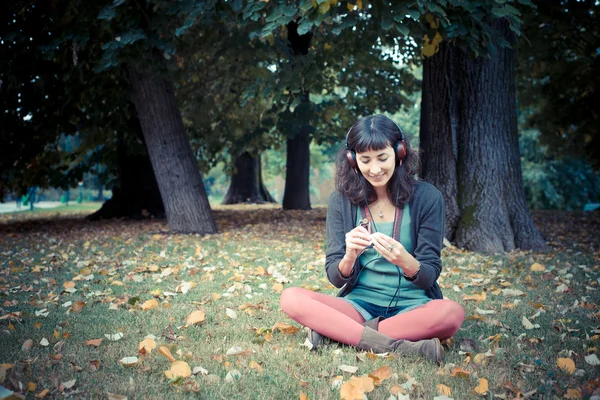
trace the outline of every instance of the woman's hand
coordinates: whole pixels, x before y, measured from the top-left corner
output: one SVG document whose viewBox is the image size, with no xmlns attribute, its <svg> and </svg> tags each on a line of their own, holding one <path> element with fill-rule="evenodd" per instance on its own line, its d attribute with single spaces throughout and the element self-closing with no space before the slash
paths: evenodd
<svg viewBox="0 0 600 400">
<path fill-rule="evenodd" d="M 372 245 L 371 239 L 371 235 L 364 227 L 360 226 L 350 231 L 345 235 L 346 252 L 346 257 L 351 260 L 355 260 L 361 252 L 368 246 Z"/>
<path fill-rule="evenodd" d="M 382 256 L 391 263 L 401 268 L 407 252 L 402 244 L 397 241 L 393 238 L 379 232 L 374 232 L 371 236 L 372 241 L 374 245 L 374 249 Z"/>
</svg>

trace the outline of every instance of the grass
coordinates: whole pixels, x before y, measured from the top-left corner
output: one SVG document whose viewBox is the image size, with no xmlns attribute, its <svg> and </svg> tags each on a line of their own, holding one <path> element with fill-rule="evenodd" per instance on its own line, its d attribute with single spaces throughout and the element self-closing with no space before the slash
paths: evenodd
<svg viewBox="0 0 600 400">
<path fill-rule="evenodd" d="M 48 388 L 46 397 L 107 398 L 113 393 L 136 399 L 200 398 L 213 399 L 290 399 L 305 393 L 311 399 L 340 399 L 340 390 L 331 388 L 330 380 L 339 374 L 346 380 L 389 365 L 394 374 L 366 396 L 370 399 L 390 399 L 390 390 L 414 378 L 415 385 L 405 385 L 410 398 L 431 399 L 438 395 L 440 383 L 451 388 L 453 399 L 502 398 L 566 398 L 589 397 L 600 384 L 600 367 L 587 364 L 585 357 L 597 353 L 600 326 L 598 308 L 598 281 L 600 273 L 598 250 L 598 214 L 536 214 L 536 220 L 553 247 L 552 251 L 482 255 L 455 249 L 444 249 L 444 271 L 440 281 L 446 297 L 462 302 L 468 318 L 447 349 L 445 365 L 439 367 L 420 359 L 405 357 L 371 357 L 350 347 L 328 342 L 314 353 L 304 348 L 305 330 L 271 330 L 278 322 L 301 328 L 279 311 L 277 278 L 290 280 L 282 286 L 301 286 L 333 294 L 337 291 L 324 278 L 325 209 L 320 207 L 308 212 L 285 211 L 272 206 L 216 206 L 214 211 L 220 234 L 209 236 L 168 234 L 166 220 L 83 222 L 83 210 L 65 212 L 55 209 L 34 216 L 23 213 L 0 216 L 0 362 L 13 365 L 0 366 L 0 384 L 31 398 Z M 155 350 L 144 358 L 138 354 L 138 345 L 148 335 L 154 335 L 157 345 L 168 345 L 174 357 L 207 370 L 209 375 L 195 374 L 185 382 L 170 382 L 164 374 L 171 364 Z M 206 315 L 202 324 L 184 327 L 186 316 L 200 308 Z M 558 358 L 572 359 L 576 370 L 568 373 L 557 366 Z M 132 356 L 141 357 L 136 367 L 123 367 L 118 360 Z M 482 377 L 488 380 L 489 390 L 483 396 L 474 392 Z M 159 307 L 144 312 L 141 304 L 156 298 Z M 359 367 L 354 375 L 340 370 L 341 364 Z M 111 342 L 103 335 L 123 332 L 121 340 Z M 187 294 L 176 290 L 184 282 L 193 282 Z M 233 370 L 239 371 L 240 378 L 228 383 L 226 377 Z M 539 328 L 525 329 L 523 316 Z M 86 345 L 87 340 L 102 339 L 98 347 Z M 22 350 L 25 340 L 33 340 L 32 349 Z M 242 351 L 237 355 L 225 354 L 235 346 Z M 73 294 L 65 290 L 69 281 L 75 283 Z M 78 301 L 86 303 L 80 311 L 72 306 Z M 531 270 L 534 263 L 544 266 L 543 271 Z M 199 393 L 187 391 L 196 383 Z M 524 292 L 515 297 L 510 290 Z M 468 298 L 479 294 L 479 301 Z M 46 337 L 48 346 L 39 343 Z"/>
</svg>

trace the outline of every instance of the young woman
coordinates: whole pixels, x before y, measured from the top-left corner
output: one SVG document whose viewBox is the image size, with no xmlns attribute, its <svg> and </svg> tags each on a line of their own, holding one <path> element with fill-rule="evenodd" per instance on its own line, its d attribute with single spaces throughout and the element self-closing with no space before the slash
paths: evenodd
<svg viewBox="0 0 600 400">
<path fill-rule="evenodd" d="M 324 336 L 336 341 L 354 346 L 365 351 L 419 354 L 435 362 L 443 362 L 444 352 L 439 339 L 452 337 L 463 323 L 464 310 L 458 303 L 444 298 L 437 282 L 442 266 L 440 256 L 444 232 L 444 207 L 442 195 L 434 186 L 416 179 L 419 162 L 418 156 L 410 147 L 401 129 L 394 121 L 383 115 L 363 117 L 350 128 L 346 140 L 346 148 L 341 150 L 336 161 L 336 190 L 330 197 L 327 212 L 326 233 L 327 237 L 326 266 L 327 277 L 334 286 L 342 289 L 336 297 L 292 286 L 282 292 L 280 301 L 283 311 L 292 319 L 309 328 L 309 339 L 315 348 Z"/>
</svg>

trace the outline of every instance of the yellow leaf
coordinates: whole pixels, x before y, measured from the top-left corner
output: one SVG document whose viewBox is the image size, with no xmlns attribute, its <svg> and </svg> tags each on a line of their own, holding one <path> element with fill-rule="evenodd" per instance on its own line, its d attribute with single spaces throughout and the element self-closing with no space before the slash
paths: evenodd
<svg viewBox="0 0 600 400">
<path fill-rule="evenodd" d="M 347 6 L 348 11 L 353 11 L 355 6 L 349 2 L 348 1 Z"/>
<path fill-rule="evenodd" d="M 118 362 L 124 366 L 127 367 L 134 367 L 138 362 L 138 358 L 136 357 L 125 357 L 118 361 Z"/>
<path fill-rule="evenodd" d="M 373 383 L 377 386 L 379 386 L 383 380 L 387 379 L 388 378 L 392 375 L 392 371 L 391 367 L 387 366 L 384 366 L 370 373 L 368 376 L 373 379 Z"/>
<path fill-rule="evenodd" d="M 452 395 L 452 389 L 449 387 L 443 384 L 439 384 L 436 386 L 438 394 L 441 395 L 449 397 Z"/>
<path fill-rule="evenodd" d="M 36 329 L 40 329 L 41 325 L 41 322 L 36 322 L 35 321 L 34 326 Z"/>
<path fill-rule="evenodd" d="M 475 392 L 481 395 L 483 395 L 487 393 L 489 389 L 488 384 L 488 380 L 484 378 L 479 378 L 479 385 L 475 388 L 474 389 Z"/>
<path fill-rule="evenodd" d="M 283 290 L 283 284 L 279 283 L 277 283 L 273 285 L 272 290 L 277 293 L 281 293 Z M 323 3 L 321 4 L 325 4 L 327 3 Z"/>
<path fill-rule="evenodd" d="M 45 397 L 49 392 L 49 389 L 45 389 L 36 395 L 35 396 L 36 398 L 41 399 Z"/>
<path fill-rule="evenodd" d="M 538 263 L 535 263 L 531 265 L 530 269 L 531 271 L 540 272 L 545 271 L 546 269 L 544 266 Z"/>
<path fill-rule="evenodd" d="M 463 298 L 464 301 L 473 300 L 479 302 L 486 300 L 486 292 L 484 291 L 480 294 L 468 295 L 464 295 Z"/>
<path fill-rule="evenodd" d="M 148 354 L 152 352 L 152 350 L 156 348 L 156 342 L 151 338 L 147 338 L 145 339 L 139 343 L 139 352 L 142 354 Z"/>
<path fill-rule="evenodd" d="M 564 398 L 569 399 L 578 399 L 582 398 L 582 394 L 580 390 L 578 389 L 567 389 L 567 393 L 564 396 Z"/>
<path fill-rule="evenodd" d="M 8 327 L 11 331 L 15 330 L 15 327 L 14 326 L 10 321 Z"/>
<path fill-rule="evenodd" d="M 303 392 L 301 392 L 299 396 L 299 400 L 309 400 L 309 398 L 307 394 Z"/>
<path fill-rule="evenodd" d="M 176 360 L 172 355 L 168 347 L 164 345 L 163 345 L 161 346 L 160 346 L 157 352 L 158 352 L 158 354 L 162 355 L 168 359 L 171 363 L 175 362 Z"/>
<path fill-rule="evenodd" d="M 195 325 L 203 322 L 205 318 L 205 313 L 201 310 L 195 310 L 195 311 L 188 315 L 186 319 L 186 323 L 185 326 Z"/>
<path fill-rule="evenodd" d="M 327 50 L 331 50 L 332 48 L 331 44 L 327 43 L 324 44 L 324 49 Z"/>
<path fill-rule="evenodd" d="M 360 10 L 364 7 L 363 6 L 362 0 L 357 0 L 357 6 L 358 10 Z"/>
<path fill-rule="evenodd" d="M 112 393 L 108 392 L 107 391 L 108 400 L 128 400 L 126 396 Z"/>
<path fill-rule="evenodd" d="M 263 371 L 263 367 L 258 363 L 256 361 L 252 360 L 249 364 L 249 368 L 252 369 L 257 370 L 255 371 L 261 372 Z"/>
<path fill-rule="evenodd" d="M 340 390 L 340 400 L 364 400 L 364 392 L 358 389 L 352 382 L 348 381 L 343 383 Z"/>
<path fill-rule="evenodd" d="M 318 7 L 319 13 L 324 14 L 328 12 L 331 6 L 329 2 L 324 2 L 320 4 L 319 5 Z"/>
<path fill-rule="evenodd" d="M 117 280 L 115 280 L 111 282 L 111 285 L 118 286 L 124 286 L 126 285 L 122 282 Z"/>
<path fill-rule="evenodd" d="M 28 382 L 27 387 L 27 391 L 32 392 L 34 392 L 37 386 L 34 382 Z"/>
<path fill-rule="evenodd" d="M 184 361 L 176 361 L 172 363 L 170 370 L 164 371 L 165 376 L 170 379 L 174 379 L 178 377 L 186 378 L 191 376 L 192 372 L 190 366 Z"/>
<path fill-rule="evenodd" d="M 72 281 L 68 281 L 64 283 L 63 286 L 66 289 L 70 288 L 74 288 L 76 285 L 76 283 Z"/>
<path fill-rule="evenodd" d="M 486 358 L 485 354 L 483 353 L 479 353 L 473 358 L 473 362 L 476 364 L 485 364 Z"/>
<path fill-rule="evenodd" d="M 158 301 L 155 299 L 151 299 L 146 301 L 141 305 L 142 310 L 147 311 L 153 309 L 158 308 Z"/>
<path fill-rule="evenodd" d="M 557 361 L 557 366 L 561 369 L 569 374 L 573 374 L 574 373 L 576 369 L 574 361 L 568 358 L 558 358 Z"/>
</svg>

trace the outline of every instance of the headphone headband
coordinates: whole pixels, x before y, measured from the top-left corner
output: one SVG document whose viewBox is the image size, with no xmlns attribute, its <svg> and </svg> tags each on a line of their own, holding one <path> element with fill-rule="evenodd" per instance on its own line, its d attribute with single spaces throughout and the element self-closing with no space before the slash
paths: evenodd
<svg viewBox="0 0 600 400">
<path fill-rule="evenodd" d="M 404 160 L 406 156 L 405 134 L 399 125 L 395 121 L 390 119 L 394 123 L 398 129 L 400 133 L 401 137 L 392 146 L 394 150 L 395 155 L 396 165 L 400 164 L 402 160 Z M 349 163 L 352 169 L 358 174 L 358 165 L 356 159 L 356 154 L 354 150 L 350 149 L 348 140 L 349 134 L 353 127 L 353 125 L 348 131 L 346 135 L 346 156 Z"/>
</svg>

